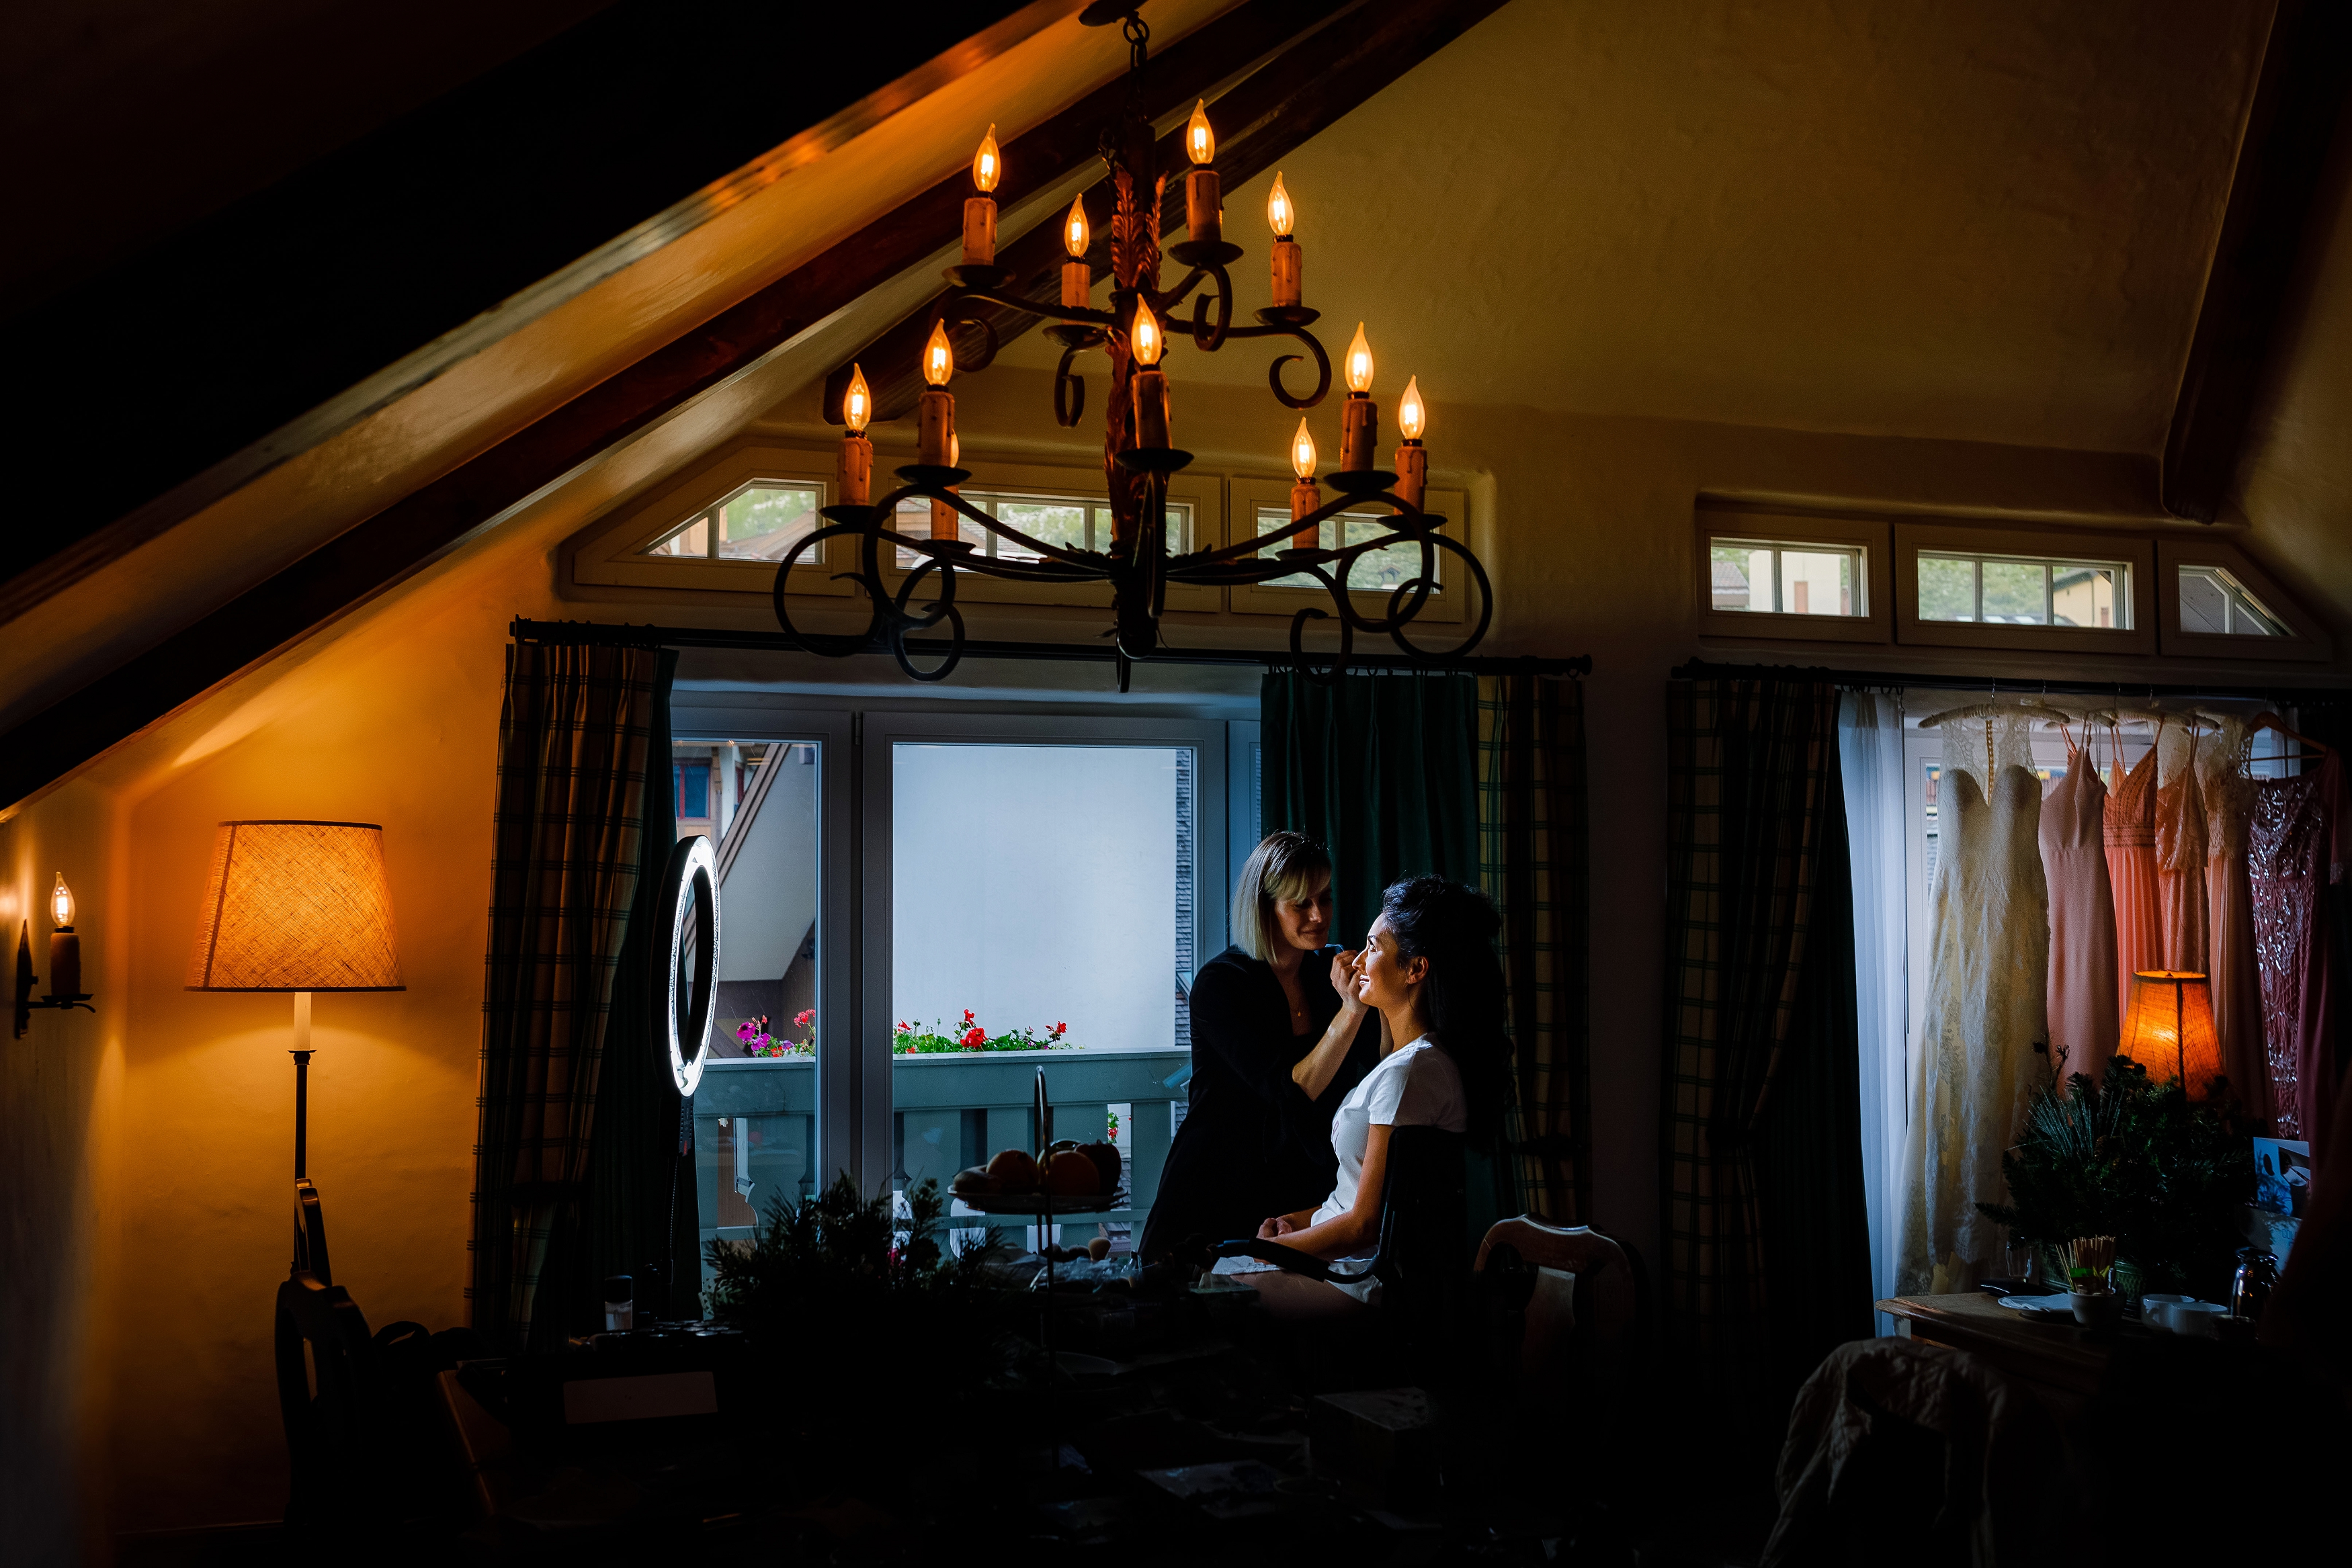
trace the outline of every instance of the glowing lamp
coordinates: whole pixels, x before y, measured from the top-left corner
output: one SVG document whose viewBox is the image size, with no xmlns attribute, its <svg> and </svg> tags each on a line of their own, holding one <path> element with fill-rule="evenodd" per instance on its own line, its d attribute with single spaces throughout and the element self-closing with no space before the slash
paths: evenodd
<svg viewBox="0 0 2352 1568">
<path fill-rule="evenodd" d="M 1273 234 L 1279 238 L 1289 238 L 1293 234 L 1297 216 L 1295 207 L 1286 192 L 1281 173 L 1277 172 L 1267 200 L 1267 218 Z"/>
<path fill-rule="evenodd" d="M 951 378 L 954 371 L 953 351 L 942 319 L 935 324 L 934 330 L 925 346 L 922 371 L 925 382 L 932 388 L 944 388 Z"/>
<path fill-rule="evenodd" d="M 1214 135 L 1205 112 L 1205 100 L 1197 100 L 1186 128 L 1186 150 L 1189 160 L 1195 165 L 1205 166 L 1213 162 L 1215 144 Z"/>
<path fill-rule="evenodd" d="M 1374 375 L 1374 361 L 1368 342 L 1363 323 L 1360 322 L 1359 328 L 1347 351 L 1345 361 L 1345 377 L 1350 391 L 1360 395 L 1370 393 Z"/>
<path fill-rule="evenodd" d="M 53 926 L 68 930 L 74 923 L 75 899 L 61 873 L 57 874 L 56 883 L 50 899 L 50 909 Z"/>
<path fill-rule="evenodd" d="M 854 362 L 852 378 L 845 393 L 843 405 L 844 420 L 850 432 L 862 434 L 873 417 L 870 387 L 862 374 L 862 368 Z"/>
<path fill-rule="evenodd" d="M 1417 376 L 1411 379 L 1400 402 L 1399 413 L 1399 431 L 1404 440 L 1419 441 L 1426 426 L 1426 409 L 1418 392 Z"/>
<path fill-rule="evenodd" d="M 991 123 L 975 154 L 972 163 L 972 178 L 977 190 L 984 194 L 992 193 L 1000 182 L 1002 172 L 1001 152 L 994 135 L 995 126 Z"/>
<path fill-rule="evenodd" d="M 1140 364 L 1147 367 L 1156 367 L 1161 358 L 1164 343 L 1161 330 L 1148 304 L 1139 297 L 1136 302 L 1134 319 L 1130 338 L 1133 357 Z"/>
<path fill-rule="evenodd" d="M 1315 474 L 1318 459 L 1317 448 L 1306 419 L 1302 417 L 1291 446 L 1291 460 L 1295 475 L 1302 481 L 1311 479 Z"/>
<path fill-rule="evenodd" d="M 1064 235 L 1066 248 L 1071 259 L 1083 260 L 1089 247 L 1090 229 L 1081 195 L 1075 200 L 1066 221 Z"/>
<path fill-rule="evenodd" d="M 2211 1080 L 2223 1071 L 2206 974 L 2167 970 L 2135 971 L 2133 988 L 2117 1054 L 2133 1059 L 2158 1081 L 2177 1076 L 2192 1099 L 2203 1099 L 2210 1093 Z"/>
</svg>

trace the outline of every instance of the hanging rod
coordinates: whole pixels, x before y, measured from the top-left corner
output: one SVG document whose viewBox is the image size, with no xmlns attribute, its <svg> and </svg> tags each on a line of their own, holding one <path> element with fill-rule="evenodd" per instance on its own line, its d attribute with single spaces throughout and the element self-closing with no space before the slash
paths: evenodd
<svg viewBox="0 0 2352 1568">
<path fill-rule="evenodd" d="M 756 632 L 693 627 L 537 621 L 516 616 L 509 630 L 516 640 L 566 644 L 718 648 L 788 653 L 804 651 L 798 640 L 780 632 Z M 1403 657 L 1358 654 L 1348 659 L 1349 669 L 1370 673 L 1423 671 L 1496 675 L 1521 674 L 1580 676 L 1590 674 L 1594 664 L 1591 655 L 1559 658 L 1487 655 L 1420 663 Z M 961 644 L 964 659 L 999 659 L 1113 664 L 1118 656 L 1112 646 L 1031 642 L 974 640 Z M 1170 648 L 1137 664 L 1286 668 L 1297 663 L 1286 650 Z M 909 638 L 906 644 L 912 653 L 945 653 L 950 645 L 943 640 Z M 860 653 L 888 656 L 888 647 L 877 644 Z M 1308 662 L 1328 669 L 1329 660 L 1310 654 Z"/>
<path fill-rule="evenodd" d="M 2287 701 L 2305 706 L 2352 703 L 2352 688 L 2236 685 L 2204 683 L 2191 685 L 1957 675 L 1938 673 L 1861 671 L 1821 666 L 1798 666 L 1723 663 L 1695 659 L 1671 668 L 1669 679 L 1772 677 L 1863 687 L 1887 686 L 1989 692 L 1997 695 L 2072 695 L 2124 700 L 2170 697 L 2235 698 Z"/>
</svg>

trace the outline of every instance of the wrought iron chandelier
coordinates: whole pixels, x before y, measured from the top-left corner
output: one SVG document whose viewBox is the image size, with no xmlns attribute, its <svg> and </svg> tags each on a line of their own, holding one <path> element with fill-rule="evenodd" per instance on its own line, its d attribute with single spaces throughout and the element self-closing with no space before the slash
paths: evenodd
<svg viewBox="0 0 2352 1568">
<path fill-rule="evenodd" d="M 1127 109 L 1101 139 L 1116 196 L 1111 221 L 1111 308 L 1090 308 L 1089 224 L 1082 193 L 1066 216 L 1059 304 L 1010 291 L 1016 275 L 995 264 L 995 190 L 1003 172 L 992 125 L 972 161 L 977 194 L 965 203 L 963 253 L 922 356 L 917 462 L 896 469 L 900 487 L 872 498 L 871 391 L 855 366 L 844 401 L 836 502 L 778 564 L 772 597 L 779 625 L 809 652 L 841 658 L 886 645 L 908 677 L 944 680 L 963 656 L 966 628 L 955 597 L 959 572 L 1034 583 L 1107 582 L 1112 587 L 1118 688 L 1127 690 L 1132 663 L 1155 656 L 1168 585 L 1236 586 L 1304 576 L 1321 585 L 1332 608 L 1303 607 L 1290 618 L 1290 652 L 1304 664 L 1309 622 L 1336 620 L 1339 642 L 1333 671 L 1346 667 L 1358 633 L 1387 636 L 1412 660 L 1433 663 L 1466 654 L 1483 639 L 1493 616 L 1490 582 L 1478 559 L 1424 508 L 1426 410 L 1413 380 L 1400 401 L 1394 468 L 1379 467 L 1373 359 L 1361 324 L 1346 355 L 1341 464 L 1323 479 L 1339 494 L 1326 502 L 1315 474 L 1317 453 L 1303 416 L 1290 453 L 1296 476 L 1289 525 L 1223 548 L 1169 552 L 1168 482 L 1193 455 L 1172 445 L 1162 352 L 1171 333 L 1213 354 L 1237 339 L 1293 338 L 1311 353 L 1318 377 L 1309 394 L 1293 397 L 1282 379 L 1296 352 L 1276 357 L 1267 371 L 1273 397 L 1292 411 L 1317 407 L 1329 392 L 1333 366 L 1310 328 L 1320 313 L 1303 305 L 1301 246 L 1291 234 L 1297 213 L 1277 172 L 1268 204 L 1274 306 L 1256 312 L 1258 325 L 1234 327 L 1228 266 L 1246 253 L 1223 238 L 1214 136 L 1202 104 L 1195 107 L 1184 134 L 1187 239 L 1165 251 L 1188 271 L 1170 288 L 1160 287 L 1162 177 L 1139 91 L 1150 36 L 1134 0 L 1098 0 L 1080 16 L 1090 26 L 1121 23 L 1131 49 Z M 1057 423 L 1074 428 L 1085 410 L 1085 382 L 1071 368 L 1079 353 L 1102 349 L 1110 361 L 1104 458 L 1114 528 L 1108 550 L 1073 549 L 1028 536 L 965 501 L 950 383 L 956 368 L 948 327 L 972 323 L 996 341 L 987 319 L 964 313 L 977 302 L 1053 320 L 1045 332 L 1063 348 L 1053 391 Z M 789 618 L 785 585 L 801 556 L 835 539 L 856 542 L 857 560 L 843 576 L 863 588 L 872 611 L 863 633 L 803 632 Z M 1452 649 L 1432 652 L 1409 640 L 1408 631 L 1438 590 L 1437 555 L 1456 557 L 1478 600 L 1469 633 Z M 1389 589 L 1385 614 L 1364 615 L 1350 599 L 1349 576 L 1366 556 L 1402 542 L 1418 549 L 1415 574 Z M 991 557 L 961 535 L 963 518 L 1017 547 L 1028 559 Z M 939 664 L 919 667 L 908 639 L 945 626 L 950 640 Z M 892 525 L 907 500 L 929 501 L 929 537 L 900 533 Z M 1320 525 L 1346 512 L 1365 537 L 1321 547 Z M 894 591 L 882 576 L 885 549 L 919 558 Z M 1372 529 L 1360 528 L 1368 507 L 1388 508 Z"/>
</svg>

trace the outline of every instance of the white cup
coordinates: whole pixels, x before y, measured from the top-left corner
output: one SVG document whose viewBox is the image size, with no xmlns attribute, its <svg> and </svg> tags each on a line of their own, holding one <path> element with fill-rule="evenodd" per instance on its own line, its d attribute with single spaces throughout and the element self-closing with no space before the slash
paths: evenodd
<svg viewBox="0 0 2352 1568">
<path fill-rule="evenodd" d="M 2193 1303 L 2197 1299 L 2189 1295 L 2168 1293 L 2147 1293 L 2140 1298 L 2143 1323 L 2158 1332 L 2170 1332 L 2170 1325 L 2167 1320 L 2171 1306 Z"/>
<path fill-rule="evenodd" d="M 2169 1304 L 2165 1310 L 2168 1326 L 2175 1333 L 2197 1337 L 2218 1338 L 2218 1319 L 2228 1314 L 2228 1308 L 2222 1303 L 2192 1301 Z"/>
</svg>

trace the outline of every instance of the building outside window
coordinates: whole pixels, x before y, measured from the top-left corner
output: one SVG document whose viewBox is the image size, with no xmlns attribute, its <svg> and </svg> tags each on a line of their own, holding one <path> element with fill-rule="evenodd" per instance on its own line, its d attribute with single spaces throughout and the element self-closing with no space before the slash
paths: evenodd
<svg viewBox="0 0 2352 1568">
<path fill-rule="evenodd" d="M 1922 549 L 1916 558 L 1919 621 L 2128 630 L 2132 625 L 2129 563 L 1969 555 Z"/>
</svg>

